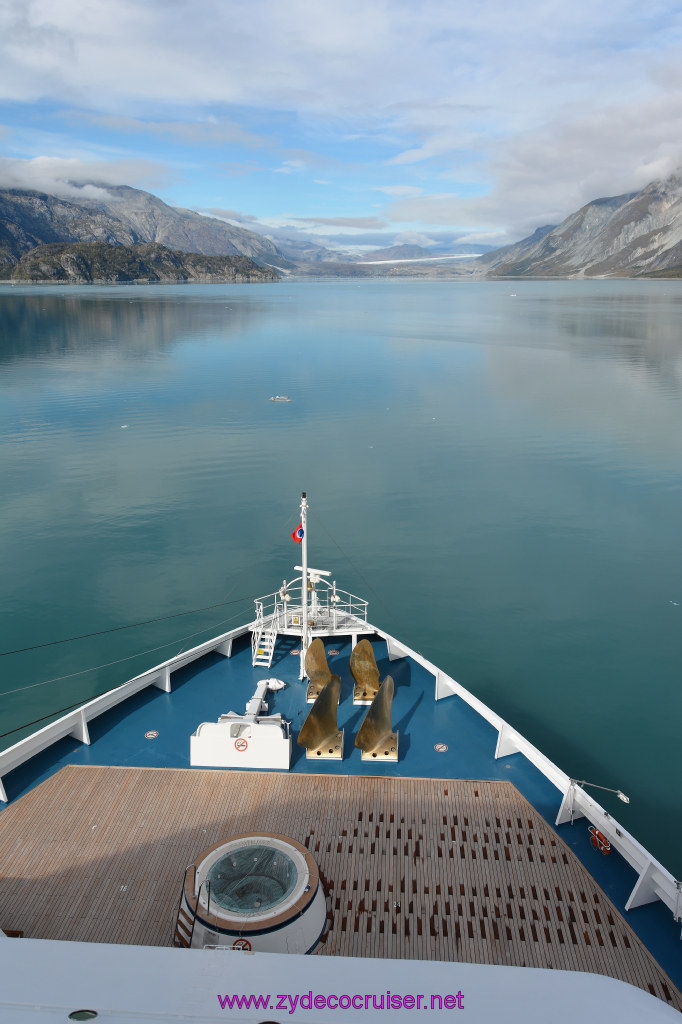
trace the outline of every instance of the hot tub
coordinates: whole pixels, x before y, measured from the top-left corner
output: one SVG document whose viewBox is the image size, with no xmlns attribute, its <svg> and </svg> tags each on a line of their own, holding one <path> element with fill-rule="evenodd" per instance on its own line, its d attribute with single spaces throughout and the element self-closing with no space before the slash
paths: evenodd
<svg viewBox="0 0 682 1024">
<path fill-rule="evenodd" d="M 264 833 L 249 833 L 232 837 L 202 852 L 186 874 L 184 892 L 185 909 L 191 915 L 196 911 L 192 947 L 220 946 L 246 950 L 305 953 L 315 948 L 325 926 L 326 902 L 315 860 L 304 846 L 289 837 Z"/>
</svg>

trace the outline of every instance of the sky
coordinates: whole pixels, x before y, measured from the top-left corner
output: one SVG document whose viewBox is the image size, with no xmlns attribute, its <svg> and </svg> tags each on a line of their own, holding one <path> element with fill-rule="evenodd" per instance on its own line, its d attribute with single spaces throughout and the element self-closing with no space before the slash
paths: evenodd
<svg viewBox="0 0 682 1024">
<path fill-rule="evenodd" d="M 150 190 L 169 204 L 212 214 L 275 237 L 288 236 L 328 246 L 363 249 L 408 242 L 457 252 L 456 241 L 497 246 L 524 237 L 541 225 L 556 224 L 590 199 L 634 191 L 682 165 L 682 4 L 665 0 L 516 0 L 286 0 L 0 0 L 0 187 L 35 188 L 68 196 L 116 183 Z"/>
</svg>

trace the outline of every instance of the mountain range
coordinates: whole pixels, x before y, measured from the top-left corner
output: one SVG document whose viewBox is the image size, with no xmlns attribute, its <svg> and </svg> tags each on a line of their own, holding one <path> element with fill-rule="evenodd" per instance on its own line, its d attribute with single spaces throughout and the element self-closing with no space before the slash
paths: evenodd
<svg viewBox="0 0 682 1024">
<path fill-rule="evenodd" d="M 678 171 L 665 179 L 654 181 L 638 192 L 591 201 L 557 226 L 541 228 L 533 235 L 515 244 L 482 256 L 477 262 L 488 275 L 520 277 L 628 277 L 650 275 L 682 276 L 682 172 Z"/>
<path fill-rule="evenodd" d="M 436 257 L 447 255 L 421 246 L 393 245 L 358 258 L 297 241 L 276 243 L 265 236 L 211 216 L 169 206 L 152 194 L 126 186 L 98 185 L 73 199 L 30 190 L 12 189 L 0 190 L 0 279 L 25 280 L 26 256 L 38 246 L 89 243 L 136 248 L 125 267 L 132 266 L 131 260 L 149 268 L 150 251 L 140 254 L 136 247 L 149 244 L 164 248 L 154 254 L 155 265 L 171 276 L 177 269 L 178 279 L 196 280 L 195 274 L 221 273 L 228 280 L 233 271 L 225 264 L 171 260 L 167 251 L 211 257 L 247 258 L 238 265 L 241 279 L 257 279 L 248 262 L 274 270 L 298 276 L 546 277 L 628 277 L 648 275 L 682 276 L 682 170 L 651 183 L 639 192 L 592 200 L 557 226 L 546 225 L 518 243 L 466 259 L 435 262 Z M 64 266 L 76 265 L 62 249 L 42 263 L 47 279 L 62 280 Z M 98 267 L 108 265 L 99 246 L 94 250 L 80 249 L 77 263 L 85 279 L 97 279 L 87 264 L 88 252 L 97 253 Z M 462 246 L 458 252 L 477 251 L 474 246 Z M 50 277 L 50 266 L 55 266 L 57 277 Z M 122 266 L 122 253 L 114 265 Z"/>
<path fill-rule="evenodd" d="M 8 278 L 23 256 L 36 246 L 53 243 L 102 243 L 127 246 L 152 242 L 174 251 L 212 256 L 244 256 L 262 265 L 289 268 L 294 266 L 270 240 L 261 235 L 191 211 L 170 207 L 152 194 L 126 186 L 100 186 L 98 198 L 78 197 L 77 201 L 30 190 L 0 190 L 0 277 Z"/>
</svg>

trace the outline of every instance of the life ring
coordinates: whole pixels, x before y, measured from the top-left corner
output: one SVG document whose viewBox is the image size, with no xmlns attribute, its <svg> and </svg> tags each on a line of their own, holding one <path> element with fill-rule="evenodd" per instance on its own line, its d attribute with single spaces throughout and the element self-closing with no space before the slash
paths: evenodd
<svg viewBox="0 0 682 1024">
<path fill-rule="evenodd" d="M 611 845 L 608 839 L 594 826 L 590 826 L 589 831 L 591 835 L 591 844 L 604 855 L 610 854 L 611 850 Z"/>
</svg>

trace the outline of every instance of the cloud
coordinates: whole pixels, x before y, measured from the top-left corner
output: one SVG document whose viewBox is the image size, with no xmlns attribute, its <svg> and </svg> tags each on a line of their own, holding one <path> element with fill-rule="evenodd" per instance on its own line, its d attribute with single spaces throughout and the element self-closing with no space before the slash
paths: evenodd
<svg viewBox="0 0 682 1024">
<path fill-rule="evenodd" d="M 85 8 L 82 1 L 17 0 L 5 4 L 0 15 L 0 95 L 19 101 L 42 97 L 130 117 L 131 102 L 136 110 L 230 104 L 253 108 L 312 112 L 362 120 L 345 131 L 387 122 L 430 132 L 485 120 L 534 120 L 547 102 L 612 78 L 612 88 L 618 89 L 647 46 L 654 54 L 673 41 L 681 19 L 672 4 L 623 0 L 596 6 L 587 0 L 561 5 L 521 0 L 511 8 L 498 0 L 484 0 L 467 6 L 427 0 L 417 6 L 404 0 L 328 0 L 323 6 L 307 0 L 252 0 L 247 20 L 237 6 L 220 0 L 146 0 L 102 0 Z M 423 139 L 414 146 L 402 146 L 404 154 L 422 147 Z"/>
<path fill-rule="evenodd" d="M 456 149 L 462 147 L 463 141 L 458 133 L 440 132 L 433 135 L 421 145 L 407 150 L 396 155 L 389 159 L 389 165 L 400 165 L 411 164 L 426 161 L 432 158 L 452 153 Z"/>
<path fill-rule="evenodd" d="M 383 228 L 387 226 L 386 222 L 375 217 L 342 217 L 294 217 L 290 218 L 299 223 L 308 223 L 323 226 L 329 226 L 347 228 Z"/>
<path fill-rule="evenodd" d="M 342 111 L 348 98 L 356 109 L 366 106 L 366 78 L 360 72 L 377 58 L 385 65 L 396 37 L 388 4 L 381 1 L 369 6 L 357 0 L 329 0 L 323 7 L 306 0 L 292 0 L 285 6 L 272 0 L 252 0 L 247 19 L 238 5 L 217 0 L 146 0 L 101 0 L 86 8 L 81 0 L 62 0 L 57 7 L 44 0 L 15 0 L 4 5 L 0 14 L 0 96 L 18 102 L 46 98 L 112 114 L 128 115 L 131 106 L 153 110 L 223 104 L 283 110 Z M 387 82 L 380 87 L 388 102 L 392 90 Z M 407 22 L 418 21 L 408 10 Z"/>
<path fill-rule="evenodd" d="M 311 167 L 325 165 L 329 163 L 329 159 L 317 153 L 307 150 L 289 148 L 285 153 L 287 158 L 283 161 L 280 167 L 274 169 L 275 173 L 286 174 L 300 173 Z"/>
<path fill-rule="evenodd" d="M 249 176 L 255 173 L 263 171 L 265 168 L 261 165 L 256 164 L 252 162 L 244 162 L 233 161 L 229 162 L 220 162 L 217 166 L 220 172 L 229 177 L 240 177 Z"/>
<path fill-rule="evenodd" d="M 389 196 L 398 197 L 416 196 L 423 193 L 424 189 L 420 187 L 405 185 L 393 185 L 391 186 L 374 186 L 372 190 L 381 192 Z"/>
<path fill-rule="evenodd" d="M 471 242 L 501 245 L 505 241 L 498 236 L 489 238 L 475 237 L 461 237 L 451 231 L 435 231 L 428 234 L 412 231 L 391 232 L 383 221 L 378 221 L 379 226 L 372 230 L 358 228 L 355 223 L 358 218 L 327 218 L 335 222 L 340 221 L 338 232 L 329 231 L 315 218 L 296 218 L 297 223 L 292 223 L 292 218 L 258 218 L 235 211 L 218 208 L 205 208 L 201 213 L 245 226 L 277 243 L 293 242 L 298 246 L 318 247 L 327 248 L 333 252 L 356 253 L 401 244 L 415 244 L 446 254 L 456 251 L 458 242 Z M 308 221 L 311 227 L 300 226 Z"/>
<path fill-rule="evenodd" d="M 108 195 L 103 185 L 129 185 L 152 188 L 168 181 L 169 173 L 167 169 L 151 161 L 130 159 L 113 161 L 70 159 L 55 157 L 38 157 L 28 160 L 0 156 L 0 187 L 9 188 L 32 189 L 64 197 L 95 198 Z"/>
<path fill-rule="evenodd" d="M 255 215 L 245 214 L 233 210 L 218 208 L 208 208 L 199 212 L 208 216 L 241 224 L 247 224 L 252 225 L 260 221 Z"/>
<path fill-rule="evenodd" d="M 419 222 L 430 225 L 449 225 L 475 229 L 478 241 L 486 231 L 499 232 L 501 225 L 506 225 L 506 241 L 526 235 L 542 224 L 557 223 L 591 200 L 638 190 L 657 177 L 664 177 L 682 164 L 682 96 L 650 96 L 635 104 L 618 103 L 599 109 L 571 106 L 558 111 L 551 120 L 499 142 L 490 154 L 490 176 L 493 184 L 488 194 L 471 196 L 445 192 L 397 200 L 383 212 L 390 222 Z"/>
<path fill-rule="evenodd" d="M 100 127 L 140 142 L 153 157 L 162 143 L 187 147 L 185 166 L 211 160 L 192 147 L 224 148 L 213 167 L 236 179 L 229 187 L 243 186 L 243 195 L 227 194 L 224 205 L 245 206 L 253 171 L 243 150 L 254 147 L 276 162 L 269 172 L 280 210 L 291 210 L 316 162 L 330 161 L 322 173 L 365 194 L 365 205 L 353 212 L 372 211 L 367 195 L 378 190 L 390 200 L 385 216 L 394 224 L 430 233 L 432 227 L 506 233 L 510 238 L 559 219 L 593 197 L 633 189 L 682 161 L 682 8 L 673 0 L 613 0 L 608 4 L 577 0 L 569 4 L 480 0 L 475 4 L 399 0 L 251 1 L 248 19 L 233 0 L 101 0 L 88 6 L 81 0 L 8 0 L 0 6 L 0 95 L 22 128 L 31 123 L 32 103 L 77 110 L 84 129 Z M 129 182 L 149 186 L 164 179 L 160 162 L 131 160 Z M 53 167 L 44 180 L 79 181 L 77 175 Z M 121 180 L 105 159 L 98 180 Z M 24 156 L 46 151 L 14 142 L 14 153 Z M 199 194 L 203 166 L 192 179 Z M 339 223 L 329 218 L 313 222 L 323 227 Z M 369 219 L 357 216 L 358 231 Z M 318 148 L 317 155 L 293 147 Z"/>
<path fill-rule="evenodd" d="M 394 245 L 417 245 L 426 248 L 436 245 L 435 239 L 426 234 L 413 231 L 407 231 L 396 234 L 393 241 Z"/>
<path fill-rule="evenodd" d="M 119 134 L 130 135 L 160 136 L 185 145 L 201 145 L 222 146 L 228 143 L 234 143 L 252 148 L 260 148 L 270 144 L 266 138 L 248 131 L 230 119 L 218 120 L 214 118 L 201 121 L 170 121 L 151 120 L 115 115 L 95 115 L 78 112 L 68 112 L 62 115 L 74 120 L 86 119 L 91 124 L 107 128 Z"/>
<path fill-rule="evenodd" d="M 500 247 L 506 244 L 509 240 L 505 233 L 498 231 L 479 231 L 463 235 L 456 240 L 463 244 L 481 244 Z"/>
</svg>

